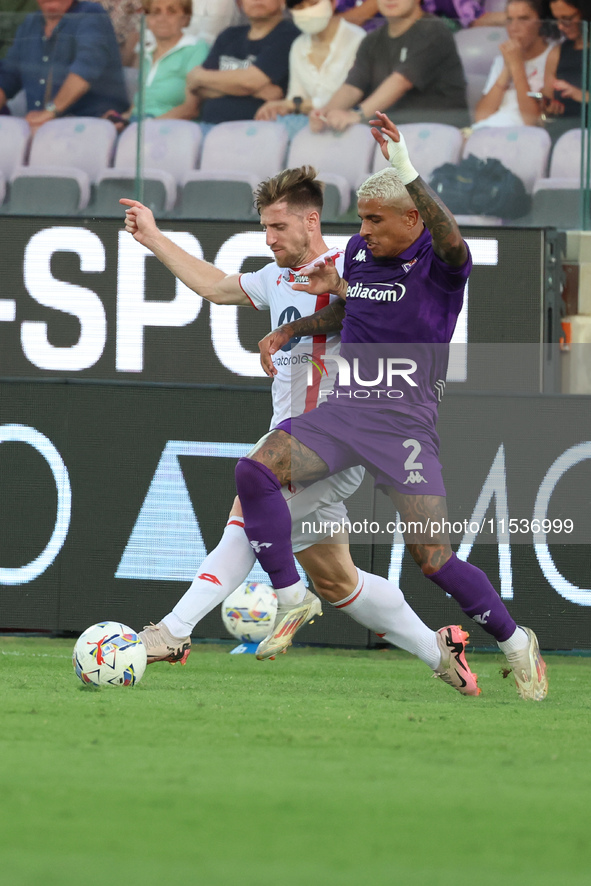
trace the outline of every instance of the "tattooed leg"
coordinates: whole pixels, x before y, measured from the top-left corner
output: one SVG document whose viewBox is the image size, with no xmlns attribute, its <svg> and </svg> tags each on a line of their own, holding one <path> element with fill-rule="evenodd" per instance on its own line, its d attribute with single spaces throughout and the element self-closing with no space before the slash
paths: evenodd
<svg viewBox="0 0 591 886">
<path fill-rule="evenodd" d="M 515 633 L 517 627 L 497 592 L 484 572 L 472 564 L 462 561 L 452 552 L 447 534 L 431 535 L 428 529 L 434 521 L 442 525 L 442 521 L 447 519 L 446 501 L 443 497 L 420 495 L 414 496 L 401 494 L 394 490 L 390 490 L 390 495 L 403 520 L 408 523 L 414 521 L 413 531 L 404 535 L 408 550 L 421 568 L 425 576 L 456 600 L 465 614 L 476 621 L 498 641 L 505 641 Z"/>
<path fill-rule="evenodd" d="M 401 494 L 398 490 L 390 489 L 390 496 L 407 528 L 405 535 L 405 541 L 408 551 L 425 575 L 429 576 L 436 572 L 450 559 L 452 552 L 449 542 L 449 535 L 445 532 L 434 533 L 430 530 L 435 522 L 441 525 L 448 517 L 445 497 L 438 496 Z"/>
<path fill-rule="evenodd" d="M 274 473 L 282 486 L 291 483 L 310 483 L 328 474 L 328 468 L 326 464 L 314 451 L 307 447 L 294 437 L 281 430 L 273 430 L 263 437 L 248 454 L 248 458 L 266 466 Z"/>
</svg>

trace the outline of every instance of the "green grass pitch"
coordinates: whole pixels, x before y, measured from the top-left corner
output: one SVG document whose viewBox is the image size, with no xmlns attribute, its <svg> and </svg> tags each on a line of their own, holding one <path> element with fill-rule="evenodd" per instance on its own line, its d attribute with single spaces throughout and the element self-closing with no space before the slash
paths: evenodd
<svg viewBox="0 0 591 886">
<path fill-rule="evenodd" d="M 430 676 L 428 667 L 401 652 L 295 649 L 273 662 L 258 663 L 253 656 L 228 655 L 229 646 L 196 645 L 186 666 L 151 665 L 137 688 L 87 689 L 80 684 L 71 668 L 71 641 L 4 637 L 0 642 L 0 876 L 5 886 L 73 886 L 179 884 L 206 886 L 361 886 L 365 884 L 444 886 L 470 882 L 482 886 L 587 886 L 591 876 L 591 658 L 549 656 L 550 694 L 543 704 L 519 700 L 512 679 L 499 676 L 504 659 L 491 653 L 470 656 L 484 692 L 478 699 L 463 697 Z"/>
</svg>

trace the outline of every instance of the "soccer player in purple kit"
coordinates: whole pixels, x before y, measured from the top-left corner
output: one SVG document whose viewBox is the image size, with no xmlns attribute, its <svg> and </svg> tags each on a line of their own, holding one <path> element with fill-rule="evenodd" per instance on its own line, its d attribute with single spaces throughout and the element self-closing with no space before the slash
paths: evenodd
<svg viewBox="0 0 591 886">
<path fill-rule="evenodd" d="M 324 190 L 311 166 L 285 170 L 259 184 L 254 197 L 274 260 L 258 271 L 233 275 L 187 253 L 158 230 L 152 211 L 137 201 L 124 198 L 120 202 L 126 206 L 125 229 L 151 251 L 179 278 L 209 302 L 269 310 L 274 326 L 286 312 L 309 315 L 321 305 L 338 304 L 340 299 L 325 291 L 319 295 L 293 291 L 290 280 L 301 279 L 300 268 L 328 258 L 339 271 L 343 266 L 343 251 L 326 247 L 320 224 Z M 407 604 L 400 589 L 384 578 L 356 568 L 351 558 L 346 533 L 337 539 L 321 528 L 347 517 L 343 502 L 358 486 L 363 472 L 356 467 L 303 488 L 285 490 L 294 523 L 293 550 L 320 595 L 368 629 L 417 656 L 432 668 L 434 675 L 464 695 L 478 696 L 477 676 L 471 672 L 465 657 L 467 635 L 458 625 L 449 625 L 436 632 L 429 629 Z M 147 648 L 148 664 L 160 661 L 186 661 L 191 643 L 189 636 L 196 623 L 248 577 L 259 543 L 246 537 L 240 502 L 236 499 L 220 543 L 207 556 L 190 588 L 160 623 L 146 627 L 139 635 Z M 322 378 L 310 387 L 306 385 L 306 364 L 291 359 L 291 344 L 276 362 L 272 391 L 273 409 L 272 428 L 283 419 L 313 409 L 325 385 Z M 258 659 L 268 659 L 287 648 L 296 630 L 321 611 L 320 601 L 311 591 L 298 598 L 298 589 L 294 596 L 289 590 L 278 593 L 278 610 L 271 639 L 266 638 L 256 650 Z M 320 334 L 302 340 L 302 348 L 338 356 L 340 337 L 338 329 L 331 335 Z M 349 599 L 356 584 L 361 585 L 353 599 Z M 321 529 L 304 530 L 304 522 Z"/>
<path fill-rule="evenodd" d="M 439 390 L 445 378 L 449 345 L 462 304 L 464 288 L 471 268 L 471 257 L 453 216 L 415 171 L 402 136 L 385 114 L 377 113 L 372 132 L 392 167 L 372 175 L 357 191 L 361 233 L 350 239 L 341 278 L 329 257 L 305 270 L 310 282 L 293 286 L 306 292 L 331 292 L 342 299 L 321 311 L 278 328 L 261 342 L 262 364 L 271 375 L 270 356 L 294 335 L 313 335 L 341 327 L 341 356 L 357 367 L 356 380 L 374 378 L 358 370 L 374 354 L 387 354 L 387 345 L 403 345 L 389 364 L 398 374 L 401 391 L 389 390 L 382 399 L 369 397 L 352 401 L 350 384 L 311 412 L 282 422 L 237 463 L 236 478 L 248 537 L 258 543 L 257 557 L 277 590 L 303 600 L 306 590 L 294 567 L 290 541 L 291 522 L 280 487 L 294 481 L 308 483 L 357 463 L 365 466 L 391 497 L 402 520 L 423 527 L 424 531 L 404 536 L 409 552 L 427 577 L 457 601 L 464 612 L 495 638 L 513 670 L 518 694 L 524 699 L 543 700 L 549 684 L 536 637 L 531 629 L 518 627 L 484 572 L 454 555 L 446 533 L 428 531 L 448 518 L 438 453 L 439 441 L 435 430 Z M 355 587 L 338 605 L 342 608 L 355 601 L 362 589 Z"/>
</svg>

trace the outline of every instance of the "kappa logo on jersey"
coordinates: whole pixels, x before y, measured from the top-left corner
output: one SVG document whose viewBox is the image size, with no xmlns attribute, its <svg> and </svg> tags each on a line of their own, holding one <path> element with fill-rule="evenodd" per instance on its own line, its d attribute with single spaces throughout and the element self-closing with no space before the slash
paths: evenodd
<svg viewBox="0 0 591 886">
<path fill-rule="evenodd" d="M 404 486 L 410 483 L 412 485 L 420 483 L 428 483 L 418 470 L 416 471 L 410 471 L 410 472 L 407 478 L 404 482 Z"/>
<path fill-rule="evenodd" d="M 406 288 L 404 284 L 400 283 L 376 283 L 370 286 L 364 286 L 360 281 L 347 289 L 347 299 L 355 298 L 366 299 L 376 301 L 393 302 L 400 301 L 404 296 L 406 292 Z"/>
<path fill-rule="evenodd" d="M 415 265 L 418 260 L 419 259 L 415 257 L 414 259 L 409 262 L 403 264 L 402 266 L 405 272 L 407 272 Z"/>
<path fill-rule="evenodd" d="M 272 543 L 259 542 L 255 540 L 249 542 L 255 553 L 259 553 L 264 548 L 268 548 L 272 546 Z"/>
<path fill-rule="evenodd" d="M 301 314 L 295 306 L 289 306 L 283 310 L 278 319 L 278 326 L 289 323 L 301 318 Z M 301 341 L 301 337 L 295 336 L 281 348 L 281 351 L 288 352 L 297 345 Z"/>
<path fill-rule="evenodd" d="M 354 257 L 353 259 L 354 261 L 365 262 L 366 260 L 366 250 L 362 248 L 361 248 Z"/>
</svg>

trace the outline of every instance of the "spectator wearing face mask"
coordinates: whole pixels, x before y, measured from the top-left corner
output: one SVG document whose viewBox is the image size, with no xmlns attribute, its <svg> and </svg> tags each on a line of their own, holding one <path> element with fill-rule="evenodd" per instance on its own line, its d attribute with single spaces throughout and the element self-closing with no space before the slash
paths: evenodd
<svg viewBox="0 0 591 886">
<path fill-rule="evenodd" d="M 289 59 L 289 82 L 286 98 L 278 101 L 268 101 L 257 112 L 256 119 L 271 120 L 281 117 L 292 135 L 307 122 L 307 116 L 312 109 L 324 106 L 344 82 L 355 59 L 357 48 L 366 34 L 360 27 L 351 24 L 335 14 L 336 0 L 286 0 L 295 24 L 301 33 L 292 44 Z"/>
</svg>

